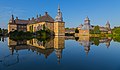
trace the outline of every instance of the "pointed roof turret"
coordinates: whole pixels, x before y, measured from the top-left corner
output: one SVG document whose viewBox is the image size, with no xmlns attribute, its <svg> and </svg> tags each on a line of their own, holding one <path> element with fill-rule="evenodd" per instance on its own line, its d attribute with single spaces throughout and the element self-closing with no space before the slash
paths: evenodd
<svg viewBox="0 0 120 70">
<path fill-rule="evenodd" d="M 58 12 L 60 12 L 60 5 L 58 5 Z"/>
<path fill-rule="evenodd" d="M 110 25 L 110 23 L 111 22 L 107 21 L 106 25 Z"/>
<path fill-rule="evenodd" d="M 58 10 L 56 18 L 55 16 L 55 21 L 58 22 L 63 22 L 62 13 L 60 10 L 60 6 L 58 4 Z"/>
<path fill-rule="evenodd" d="M 39 18 L 38 13 L 36 17 L 37 18 Z"/>
<path fill-rule="evenodd" d="M 85 20 L 89 20 L 88 15 L 85 19 Z"/>
<path fill-rule="evenodd" d="M 14 15 L 12 13 L 11 19 L 10 17 L 9 23 L 14 23 Z"/>
</svg>

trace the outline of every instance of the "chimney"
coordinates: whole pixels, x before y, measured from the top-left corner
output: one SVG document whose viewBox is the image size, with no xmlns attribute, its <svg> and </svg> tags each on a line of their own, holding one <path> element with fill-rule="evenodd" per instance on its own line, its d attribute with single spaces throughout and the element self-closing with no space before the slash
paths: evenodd
<svg viewBox="0 0 120 70">
<path fill-rule="evenodd" d="M 41 17 L 41 14 L 39 14 L 39 17 Z"/>
<path fill-rule="evenodd" d="M 27 19 L 30 21 L 30 18 Z"/>
<path fill-rule="evenodd" d="M 45 12 L 45 15 L 48 15 L 48 12 Z"/>
<path fill-rule="evenodd" d="M 16 20 L 18 20 L 18 17 L 16 17 Z"/>
<path fill-rule="evenodd" d="M 34 17 L 32 17 L 32 20 L 34 20 Z"/>
<path fill-rule="evenodd" d="M 38 18 L 40 16 L 37 15 L 36 17 Z"/>
</svg>

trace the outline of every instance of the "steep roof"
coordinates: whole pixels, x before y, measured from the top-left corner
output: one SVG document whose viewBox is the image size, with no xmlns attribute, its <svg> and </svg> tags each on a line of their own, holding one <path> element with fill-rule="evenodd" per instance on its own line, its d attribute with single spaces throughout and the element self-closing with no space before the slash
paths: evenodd
<svg viewBox="0 0 120 70">
<path fill-rule="evenodd" d="M 15 19 L 15 23 L 18 24 L 28 24 L 29 22 L 29 20 L 27 20 Z"/>
<path fill-rule="evenodd" d="M 50 22 L 54 22 L 54 20 L 46 11 L 44 16 L 39 17 L 37 21 L 40 22 L 47 22 L 45 21 Z"/>
</svg>

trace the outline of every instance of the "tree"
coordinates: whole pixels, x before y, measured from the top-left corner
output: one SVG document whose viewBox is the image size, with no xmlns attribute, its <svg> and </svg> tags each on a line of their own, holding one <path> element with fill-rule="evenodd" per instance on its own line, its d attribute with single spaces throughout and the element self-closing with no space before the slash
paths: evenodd
<svg viewBox="0 0 120 70">
<path fill-rule="evenodd" d="M 114 27 L 116 28 L 112 29 L 113 34 L 116 34 L 120 35 L 120 27 Z"/>
<path fill-rule="evenodd" d="M 0 34 L 2 34 L 2 29 L 0 27 Z"/>
<path fill-rule="evenodd" d="M 94 29 L 94 34 L 100 34 L 100 31 L 99 26 L 95 26 Z"/>
<path fill-rule="evenodd" d="M 43 28 L 44 31 L 46 28 L 44 23 Z"/>
<path fill-rule="evenodd" d="M 76 27 L 75 32 L 75 33 L 79 33 L 79 31 Z"/>
</svg>

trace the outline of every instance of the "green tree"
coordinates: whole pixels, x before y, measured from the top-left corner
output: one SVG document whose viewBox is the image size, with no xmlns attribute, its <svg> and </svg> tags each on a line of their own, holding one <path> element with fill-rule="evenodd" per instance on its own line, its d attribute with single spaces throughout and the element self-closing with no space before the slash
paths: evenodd
<svg viewBox="0 0 120 70">
<path fill-rule="evenodd" d="M 118 35 L 120 35 L 120 27 L 116 27 L 112 29 L 113 34 Z"/>
<path fill-rule="evenodd" d="M 2 34 L 2 29 L 0 27 L 0 34 Z"/>
<path fill-rule="evenodd" d="M 43 28 L 44 31 L 46 28 L 44 23 Z"/>
<path fill-rule="evenodd" d="M 75 33 L 79 33 L 79 31 L 76 27 L 75 32 Z"/>
<path fill-rule="evenodd" d="M 100 34 L 101 33 L 100 30 L 99 26 L 95 26 L 93 30 L 90 30 L 90 34 Z"/>
</svg>

